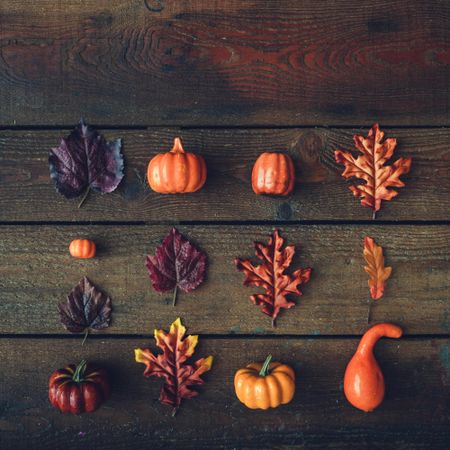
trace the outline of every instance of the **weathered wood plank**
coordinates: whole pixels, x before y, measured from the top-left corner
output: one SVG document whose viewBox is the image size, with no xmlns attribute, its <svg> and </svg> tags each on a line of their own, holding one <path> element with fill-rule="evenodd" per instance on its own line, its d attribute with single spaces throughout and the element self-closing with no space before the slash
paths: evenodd
<svg viewBox="0 0 450 450">
<path fill-rule="evenodd" d="M 0 339 L 1 379 L 0 439 L 3 450 L 32 448 L 49 450 L 65 448 L 76 449 L 95 448 L 104 449 L 169 448 L 195 449 L 218 448 L 260 449 L 325 448 L 331 441 L 336 448 L 440 449 L 447 448 L 450 437 L 448 339 L 383 341 L 378 344 L 377 357 L 385 376 L 387 389 L 385 401 L 375 412 L 367 414 L 355 409 L 348 404 L 342 392 L 342 381 L 345 368 L 357 345 L 357 339 L 262 339 L 246 340 L 210 339 L 199 339 L 198 356 L 214 355 L 215 359 L 212 371 L 205 376 L 207 383 L 201 387 L 202 394 L 195 399 L 186 401 L 175 418 L 170 417 L 171 409 L 158 403 L 160 382 L 154 379 L 147 380 L 142 376 L 143 366 L 133 361 L 133 348 L 155 346 L 150 338 L 94 340 L 83 348 L 73 340 L 51 339 Z M 60 414 L 49 405 L 47 398 L 47 380 L 53 369 L 87 358 L 104 364 L 111 372 L 113 393 L 109 401 L 94 414 L 75 417 Z M 234 397 L 233 377 L 236 370 L 251 361 L 264 359 L 268 352 L 294 367 L 297 375 L 297 392 L 292 402 L 278 409 L 262 412 L 248 410 Z"/>
<path fill-rule="evenodd" d="M 116 193 L 108 195 L 91 195 L 81 209 L 77 209 L 78 200 L 70 201 L 56 193 L 48 172 L 48 152 L 68 131 L 0 131 L 0 221 L 58 220 L 63 221 L 92 220 L 133 220 L 138 221 L 235 220 L 371 220 L 371 211 L 361 206 L 349 190 L 346 182 L 340 175 L 343 169 L 333 161 L 336 148 L 353 149 L 353 133 L 366 133 L 368 129 L 281 129 L 235 130 L 207 129 L 199 130 L 156 129 L 145 131 L 108 130 L 104 133 L 110 139 L 123 137 L 127 172 L 124 180 Z M 399 196 L 390 202 L 384 202 L 378 218 L 388 220 L 449 220 L 450 214 L 450 129 L 386 129 L 387 135 L 398 138 L 397 156 L 413 156 L 412 170 L 404 179 L 407 187 L 399 189 Z M 198 193 L 187 195 L 160 195 L 151 191 L 146 182 L 146 169 L 149 159 L 158 152 L 170 150 L 175 135 L 182 135 L 186 149 L 202 154 L 207 162 L 209 175 L 205 187 Z M 285 199 L 254 195 L 250 183 L 252 166 L 262 151 L 288 151 L 295 161 L 298 180 L 294 194 Z"/>
<path fill-rule="evenodd" d="M 56 306 L 85 274 L 112 296 L 114 308 L 114 324 L 107 332 L 118 334 L 135 334 L 150 333 L 154 327 L 165 326 L 178 316 L 188 319 L 192 332 L 218 334 L 258 334 L 265 333 L 310 335 L 315 334 L 331 335 L 360 334 L 367 326 L 368 297 L 367 276 L 363 270 L 362 241 L 367 234 L 384 247 L 387 264 L 393 267 L 393 274 L 387 285 L 384 297 L 372 307 L 371 321 L 393 321 L 403 325 L 406 333 L 415 334 L 449 333 L 448 296 L 450 284 L 449 226 L 282 226 L 281 231 L 286 240 L 299 248 L 293 267 L 313 267 L 312 280 L 303 288 L 304 296 L 298 299 L 296 307 L 280 314 L 277 328 L 271 329 L 269 318 L 250 302 L 249 296 L 261 289 L 243 286 L 244 275 L 235 269 L 234 257 L 254 257 L 253 240 L 266 241 L 273 230 L 271 226 L 184 226 L 178 228 L 208 254 L 207 281 L 191 294 L 180 293 L 175 310 L 171 305 L 171 293 L 160 295 L 152 290 L 144 262 L 146 254 L 152 252 L 169 230 L 171 226 L 6 226 L 0 227 L 2 263 L 0 267 L 0 333 L 66 333 L 59 322 Z M 98 257 L 92 260 L 77 260 L 70 257 L 68 247 L 70 240 L 84 236 L 94 239 L 98 246 Z"/>
<path fill-rule="evenodd" d="M 411 0 L 405 9 L 403 1 L 293 0 L 256 2 L 252 0 L 222 2 L 198 0 L 187 2 L 168 0 L 154 0 L 147 2 L 154 7 L 146 8 L 144 0 L 132 2 L 120 0 L 76 0 L 69 2 L 11 0 L 2 4 L 0 19 L 0 60 L 1 124 L 69 124 L 82 115 L 97 123 L 124 124 L 174 124 L 299 125 L 364 123 L 368 125 L 375 120 L 403 125 L 422 124 L 448 124 L 450 61 L 450 4 L 441 0 Z"/>
</svg>

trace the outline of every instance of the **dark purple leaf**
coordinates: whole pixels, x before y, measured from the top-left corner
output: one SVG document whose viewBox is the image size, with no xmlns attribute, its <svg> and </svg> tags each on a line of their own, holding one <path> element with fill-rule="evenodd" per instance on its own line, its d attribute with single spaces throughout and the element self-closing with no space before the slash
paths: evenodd
<svg viewBox="0 0 450 450">
<path fill-rule="evenodd" d="M 57 190 L 67 198 L 74 198 L 91 189 L 104 193 L 110 193 L 116 189 L 123 177 L 124 162 L 121 152 L 121 138 L 108 143 L 103 136 L 81 120 L 77 127 L 73 130 L 67 138 L 63 138 L 59 146 L 51 150 L 49 156 L 50 176 L 54 180 Z"/>
<path fill-rule="evenodd" d="M 111 314 L 112 308 L 111 299 L 90 282 L 88 278 L 84 277 L 73 289 L 68 296 L 66 302 L 58 305 L 61 323 L 67 330 L 73 333 L 80 333 L 87 330 L 100 330 L 109 327 L 111 323 Z"/>
<path fill-rule="evenodd" d="M 179 288 L 186 292 L 190 292 L 199 286 L 203 282 L 206 269 L 206 255 L 195 247 L 174 228 L 173 228 L 164 240 L 161 246 L 157 247 L 156 252 L 154 256 L 147 255 L 146 264 L 153 287 L 157 292 L 164 292 L 175 290 L 174 295 L 174 302 L 175 304 L 176 289 Z"/>
</svg>

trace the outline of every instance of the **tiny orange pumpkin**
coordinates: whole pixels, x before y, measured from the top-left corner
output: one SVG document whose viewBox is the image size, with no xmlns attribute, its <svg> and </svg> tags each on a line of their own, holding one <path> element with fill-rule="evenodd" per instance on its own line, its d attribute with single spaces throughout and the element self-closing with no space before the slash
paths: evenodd
<svg viewBox="0 0 450 450">
<path fill-rule="evenodd" d="M 295 392 L 295 374 L 293 369 L 287 365 L 277 362 L 271 362 L 273 355 L 269 355 L 264 363 L 252 363 L 241 369 L 236 372 L 234 380 L 235 391 L 238 399 L 250 409 L 262 409 L 275 408 L 282 404 L 288 404 L 292 399 Z"/>
<path fill-rule="evenodd" d="M 150 188 L 156 192 L 164 194 L 186 193 L 195 192 L 202 188 L 206 180 L 207 172 L 205 161 L 202 156 L 184 151 L 180 138 L 176 137 L 174 141 L 174 146 L 170 152 L 158 154 L 149 161 L 147 172 L 147 178 Z"/>
<path fill-rule="evenodd" d="M 96 253 L 96 247 L 95 243 L 91 240 L 85 239 L 76 239 L 71 242 L 69 248 L 70 255 L 76 258 L 81 258 L 85 259 L 94 257 Z"/>
<path fill-rule="evenodd" d="M 252 185 L 253 191 L 257 194 L 280 195 L 285 196 L 292 192 L 295 182 L 295 171 L 292 159 L 289 155 L 281 153 L 273 153 L 265 152 L 259 156 L 253 167 L 252 174 Z"/>
</svg>

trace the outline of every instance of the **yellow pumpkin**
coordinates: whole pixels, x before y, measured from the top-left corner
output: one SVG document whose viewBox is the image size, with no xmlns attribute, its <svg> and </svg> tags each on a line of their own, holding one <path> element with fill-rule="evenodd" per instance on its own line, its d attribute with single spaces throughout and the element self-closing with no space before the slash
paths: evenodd
<svg viewBox="0 0 450 450">
<path fill-rule="evenodd" d="M 147 171 L 147 177 L 149 185 L 155 192 L 165 194 L 186 193 L 195 192 L 202 188 L 206 180 L 207 172 L 206 165 L 203 157 L 195 154 L 184 151 L 180 138 L 176 137 L 174 141 L 174 146 L 170 152 L 158 154 L 150 160 Z"/>
<path fill-rule="evenodd" d="M 292 368 L 279 362 L 271 362 L 272 355 L 269 355 L 264 363 L 252 363 L 243 368 L 238 370 L 235 375 L 234 382 L 235 391 L 238 399 L 250 409 L 262 409 L 275 408 L 282 404 L 288 404 L 292 399 L 295 392 L 295 374 Z"/>
</svg>

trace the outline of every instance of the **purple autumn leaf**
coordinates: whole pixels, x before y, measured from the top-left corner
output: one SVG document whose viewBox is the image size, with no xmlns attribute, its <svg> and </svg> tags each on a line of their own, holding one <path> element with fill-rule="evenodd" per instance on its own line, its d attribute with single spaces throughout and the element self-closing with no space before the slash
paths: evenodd
<svg viewBox="0 0 450 450">
<path fill-rule="evenodd" d="M 200 251 L 193 245 L 174 227 L 166 237 L 161 245 L 156 248 L 155 255 L 148 255 L 146 259 L 146 264 L 153 287 L 157 292 L 165 292 L 174 290 L 173 299 L 173 305 L 175 305 L 177 290 L 179 288 L 186 292 L 190 292 L 195 289 L 203 282 L 206 269 L 206 254 Z"/>
<path fill-rule="evenodd" d="M 121 138 L 109 142 L 95 130 L 81 120 L 80 122 L 67 138 L 63 138 L 59 146 L 50 151 L 49 158 L 50 176 L 54 180 L 57 190 L 67 198 L 73 198 L 87 192 L 91 189 L 104 193 L 109 193 L 115 190 L 124 176 L 123 172 L 124 166 L 123 157 L 121 153 Z"/>
<path fill-rule="evenodd" d="M 67 301 L 58 305 L 58 309 L 62 325 L 69 331 L 73 333 L 80 333 L 84 331 L 87 333 L 90 330 L 101 330 L 110 326 L 111 320 L 112 303 L 110 298 L 91 283 L 87 277 L 84 277 L 72 290 L 67 297 Z"/>
</svg>

